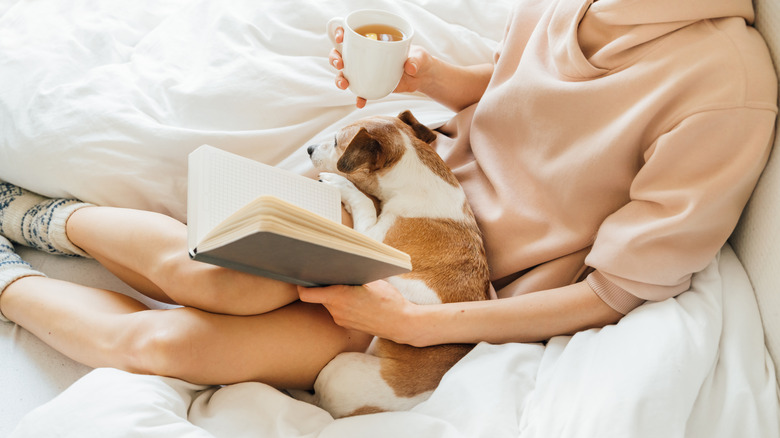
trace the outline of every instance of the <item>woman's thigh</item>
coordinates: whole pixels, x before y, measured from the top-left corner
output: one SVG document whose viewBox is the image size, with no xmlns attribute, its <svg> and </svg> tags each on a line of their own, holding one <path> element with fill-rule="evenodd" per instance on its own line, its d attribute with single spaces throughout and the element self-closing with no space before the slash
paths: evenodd
<svg viewBox="0 0 780 438">
<path fill-rule="evenodd" d="M 143 350 L 138 353 L 145 355 L 146 361 L 140 372 L 177 377 L 194 383 L 209 384 L 224 384 L 248 381 L 259 381 L 276 387 L 306 389 L 310 388 L 322 368 L 337 354 L 347 351 L 366 351 L 372 336 L 338 327 L 323 306 L 297 302 L 262 315 L 248 316 L 221 315 L 190 308 L 141 312 L 137 321 L 143 328 L 136 332 L 145 340 L 134 344 Z"/>
</svg>

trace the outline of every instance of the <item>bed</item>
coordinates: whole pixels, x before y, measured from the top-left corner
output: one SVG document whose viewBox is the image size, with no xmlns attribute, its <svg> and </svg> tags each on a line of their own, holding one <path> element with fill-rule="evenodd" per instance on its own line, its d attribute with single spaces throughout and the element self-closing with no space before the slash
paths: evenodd
<svg viewBox="0 0 780 438">
<path fill-rule="evenodd" d="M 613 436 L 618 437 L 780 437 L 780 408 L 777 376 L 780 356 L 780 155 L 774 153 L 734 235 L 707 268 L 696 274 L 690 290 L 673 299 L 639 306 L 616 325 L 554 338 L 546 344 L 480 344 L 448 373 L 430 399 L 408 412 L 384 413 L 334 420 L 325 412 L 258 382 L 208 388 L 165 377 L 134 375 L 111 369 L 91 369 L 69 360 L 14 324 L 0 322 L 0 436 L 171 437 L 489 437 Z M 304 146 L 331 135 L 338 126 L 369 114 L 395 114 L 409 107 L 423 123 L 436 127 L 453 114 L 419 95 L 393 95 L 356 112 L 352 96 L 335 88 L 326 58 L 330 45 L 322 30 L 329 18 L 358 8 L 379 7 L 407 15 L 418 30 L 415 41 L 437 56 L 462 65 L 489 61 L 500 39 L 512 0 L 452 0 L 302 1 L 139 0 L 131 2 L 32 0 L 0 0 L 0 178 L 50 196 L 75 196 L 94 203 L 149 209 L 185 220 L 186 154 L 205 143 L 304 174 L 311 172 Z M 19 254 L 47 275 L 140 296 L 91 260 L 55 257 L 22 247 Z M 780 65 L 780 2 L 756 0 L 757 26 L 769 43 L 776 65 Z M 152 308 L 163 305 L 142 298 Z"/>
</svg>

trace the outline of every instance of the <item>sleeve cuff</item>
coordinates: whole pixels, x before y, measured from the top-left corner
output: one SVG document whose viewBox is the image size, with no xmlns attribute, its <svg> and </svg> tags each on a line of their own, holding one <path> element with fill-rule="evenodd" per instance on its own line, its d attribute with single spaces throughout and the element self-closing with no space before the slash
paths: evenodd
<svg viewBox="0 0 780 438">
<path fill-rule="evenodd" d="M 618 312 L 624 315 L 640 305 L 646 301 L 635 296 L 611 282 L 603 275 L 598 271 L 593 271 L 586 279 L 588 284 L 594 291 L 605 303 Z"/>
</svg>

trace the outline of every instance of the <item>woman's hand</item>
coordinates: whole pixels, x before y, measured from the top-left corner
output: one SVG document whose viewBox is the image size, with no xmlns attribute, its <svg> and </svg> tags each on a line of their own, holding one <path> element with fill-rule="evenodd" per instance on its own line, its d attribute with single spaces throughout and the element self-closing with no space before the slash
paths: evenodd
<svg viewBox="0 0 780 438">
<path fill-rule="evenodd" d="M 416 305 L 405 299 L 398 290 L 385 281 L 380 280 L 361 286 L 344 286 L 340 285 L 317 288 L 298 287 L 298 291 L 301 301 L 322 304 L 330 313 L 335 323 L 342 327 L 367 333 L 401 343 L 409 343 L 412 338 L 408 333 L 414 333 L 412 318 Z"/>
<path fill-rule="evenodd" d="M 434 64 L 434 58 L 423 48 L 419 46 L 411 45 L 409 55 L 404 65 L 404 72 L 400 81 L 394 92 L 412 92 L 419 91 L 424 92 L 426 86 L 434 75 L 430 74 Z M 344 63 L 340 53 L 335 48 L 330 51 L 329 60 L 330 64 L 339 71 L 338 75 L 335 82 L 338 88 L 345 90 L 349 87 L 349 83 L 343 74 Z M 337 43 L 343 42 L 344 32 L 343 28 L 340 27 L 335 30 L 335 39 Z M 367 100 L 358 96 L 356 104 L 357 108 L 363 108 L 366 104 Z"/>
</svg>

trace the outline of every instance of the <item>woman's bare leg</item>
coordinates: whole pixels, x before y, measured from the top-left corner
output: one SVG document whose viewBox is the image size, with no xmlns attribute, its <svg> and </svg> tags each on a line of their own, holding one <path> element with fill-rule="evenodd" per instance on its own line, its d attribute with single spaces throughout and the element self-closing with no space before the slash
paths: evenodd
<svg viewBox="0 0 780 438">
<path fill-rule="evenodd" d="M 282 387 L 309 388 L 322 367 L 340 351 L 364 351 L 372 337 L 336 326 L 324 307 L 297 302 L 297 290 L 291 285 L 190 260 L 187 254 L 185 225 L 168 217 L 150 212 L 112 208 L 79 206 L 78 210 L 62 218 L 68 236 L 60 228 L 55 237 L 86 251 L 138 290 L 161 300 L 207 309 L 211 312 L 185 307 L 168 310 L 150 310 L 138 301 L 120 294 L 38 276 L 22 277 L 14 281 L 0 293 L 0 311 L 56 349 L 78 361 L 94 367 L 109 366 L 134 372 L 173 376 L 199 383 L 227 383 L 256 380 Z"/>
<path fill-rule="evenodd" d="M 0 296 L 0 306 L 5 315 L 69 357 L 93 367 L 110 366 L 138 373 L 172 376 L 196 383 L 219 384 L 247 381 L 258 381 L 284 388 L 310 388 L 319 371 L 332 357 L 343 351 L 365 351 L 371 336 L 344 329 L 334 324 L 324 307 L 297 302 L 261 315 L 249 316 L 219 315 L 191 308 L 179 308 L 167 310 L 149 310 L 139 302 L 120 294 L 43 277 L 24 277 L 9 285 Z"/>
<path fill-rule="evenodd" d="M 69 240 L 88 253 L 119 277 L 138 290 L 153 298 L 166 302 L 172 302 L 218 313 L 237 315 L 253 315 L 276 309 L 297 300 L 297 289 L 292 285 L 282 282 L 191 260 L 188 255 L 186 225 L 165 215 L 145 211 L 107 207 L 90 207 L 80 209 L 71 215 L 66 224 Z"/>
</svg>

